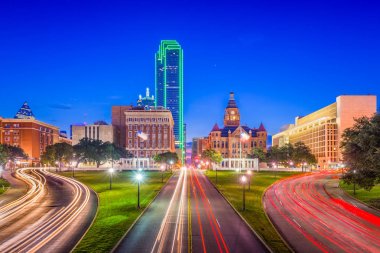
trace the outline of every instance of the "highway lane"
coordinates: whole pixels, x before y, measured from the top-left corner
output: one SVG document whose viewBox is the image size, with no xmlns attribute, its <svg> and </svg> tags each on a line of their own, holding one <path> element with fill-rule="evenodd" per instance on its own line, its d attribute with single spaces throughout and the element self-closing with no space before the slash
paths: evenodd
<svg viewBox="0 0 380 253">
<path fill-rule="evenodd" d="M 16 170 L 16 177 L 25 182 L 28 186 L 28 191 L 18 199 L 4 205 L 0 206 L 0 252 L 70 252 L 88 228 L 96 212 L 97 199 L 95 194 L 90 191 L 88 187 L 72 179 L 51 173 L 45 170 L 31 169 L 29 168 Z"/>
<path fill-rule="evenodd" d="M 121 241 L 119 245 L 115 248 L 114 252 L 137 252 L 141 253 L 148 252 L 249 252 L 268 252 L 267 249 L 239 216 L 235 212 L 225 199 L 218 192 L 203 174 L 192 169 L 182 169 L 179 174 L 172 177 L 144 214 L 136 223 L 131 230 Z"/>
<path fill-rule="evenodd" d="M 139 219 L 128 234 L 120 242 L 114 250 L 114 252 L 142 253 L 145 252 L 187 252 L 188 239 L 187 208 L 187 170 L 182 170 L 172 177 L 164 187 L 156 198 L 145 212 L 143 216 Z"/>
<path fill-rule="evenodd" d="M 264 203 L 265 209 L 270 218 L 284 238 L 296 252 L 380 252 L 380 212 L 364 205 L 345 194 L 338 186 L 338 175 L 334 173 L 329 173 L 325 172 L 304 176 L 298 176 L 278 182 L 268 189 L 264 197 Z"/>
<path fill-rule="evenodd" d="M 190 172 L 191 200 L 191 208 L 192 246 L 193 252 L 268 252 L 267 248 L 258 238 L 247 225 L 220 194 L 202 172 L 197 170 L 192 169 Z"/>
</svg>

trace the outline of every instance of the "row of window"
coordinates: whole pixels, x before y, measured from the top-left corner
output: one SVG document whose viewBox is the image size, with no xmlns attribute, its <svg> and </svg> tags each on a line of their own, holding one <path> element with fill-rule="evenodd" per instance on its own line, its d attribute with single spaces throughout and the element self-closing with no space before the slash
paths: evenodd
<svg viewBox="0 0 380 253">
<path fill-rule="evenodd" d="M 169 118 L 129 118 L 128 117 L 127 122 L 148 122 L 146 123 L 155 122 L 159 122 L 157 123 L 165 122 L 169 122 Z"/>
</svg>

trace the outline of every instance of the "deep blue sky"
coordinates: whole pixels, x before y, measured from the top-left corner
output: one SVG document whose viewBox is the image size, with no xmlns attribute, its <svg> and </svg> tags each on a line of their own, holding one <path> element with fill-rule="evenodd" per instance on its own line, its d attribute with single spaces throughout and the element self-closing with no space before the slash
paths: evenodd
<svg viewBox="0 0 380 253">
<path fill-rule="evenodd" d="M 335 101 L 336 96 L 342 94 L 380 94 L 380 3 L 376 1 L 217 1 L 213 2 L 199 1 L 88 1 L 36 1 L 0 1 L 0 116 L 12 118 L 24 100 L 28 101 L 38 119 L 57 125 L 67 131 L 71 123 L 88 122 L 103 119 L 110 122 L 111 105 L 134 103 L 138 95 L 144 92 L 146 87 L 154 88 L 154 54 L 157 50 L 161 39 L 177 39 L 184 49 L 185 69 L 185 120 L 188 125 L 188 138 L 207 135 L 216 121 L 221 125 L 229 91 L 235 91 L 243 122 L 256 128 L 262 121 L 270 134 L 277 132 L 282 125 L 293 122 L 295 116 L 303 115 Z"/>
</svg>

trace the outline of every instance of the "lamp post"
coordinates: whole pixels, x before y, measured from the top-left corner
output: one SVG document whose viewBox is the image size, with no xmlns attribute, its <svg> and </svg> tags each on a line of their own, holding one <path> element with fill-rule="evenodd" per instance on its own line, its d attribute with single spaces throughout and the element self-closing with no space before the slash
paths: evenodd
<svg viewBox="0 0 380 253">
<path fill-rule="evenodd" d="M 354 174 L 354 195 L 356 195 L 356 172 L 357 174 L 356 168 L 353 172 Z"/>
<path fill-rule="evenodd" d="M 252 171 L 250 170 L 248 170 L 247 173 L 249 179 L 248 182 L 248 191 L 250 191 L 251 181 Z"/>
<path fill-rule="evenodd" d="M 163 165 L 160 166 L 161 172 L 161 176 L 162 182 L 163 184 L 163 178 L 165 166 Z"/>
<path fill-rule="evenodd" d="M 70 162 L 70 166 L 72 169 L 72 178 L 76 177 L 75 176 L 73 163 L 75 162 L 71 161 Z"/>
<path fill-rule="evenodd" d="M 109 189 L 112 190 L 112 178 L 114 171 L 113 167 L 112 169 L 111 167 L 108 171 L 109 173 Z"/>
<path fill-rule="evenodd" d="M 277 177 L 276 170 L 276 163 L 274 162 L 272 164 L 274 173 L 275 175 L 275 179 Z"/>
<path fill-rule="evenodd" d="M 139 172 L 136 176 L 136 178 L 138 185 L 138 192 L 137 199 L 138 197 L 137 202 L 137 206 L 140 210 L 140 182 L 142 181 L 143 177 L 144 176 L 140 173 Z"/>
<path fill-rule="evenodd" d="M 245 185 L 247 181 L 247 178 L 244 174 L 241 178 L 241 182 L 243 186 L 243 210 L 244 212 L 246 208 L 245 203 Z"/>
<path fill-rule="evenodd" d="M 169 161 L 170 167 L 171 172 L 172 170 L 172 166 L 174 163 L 174 161 L 172 160 Z"/>
</svg>

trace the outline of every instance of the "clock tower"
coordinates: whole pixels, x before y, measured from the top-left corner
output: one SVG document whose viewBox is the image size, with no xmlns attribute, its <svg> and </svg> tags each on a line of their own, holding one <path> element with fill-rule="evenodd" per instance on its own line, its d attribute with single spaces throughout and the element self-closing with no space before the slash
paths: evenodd
<svg viewBox="0 0 380 253">
<path fill-rule="evenodd" d="M 224 121 L 224 126 L 229 127 L 236 127 L 240 125 L 240 115 L 239 110 L 236 103 L 233 92 L 230 92 L 230 96 L 228 104 L 225 110 Z"/>
</svg>

